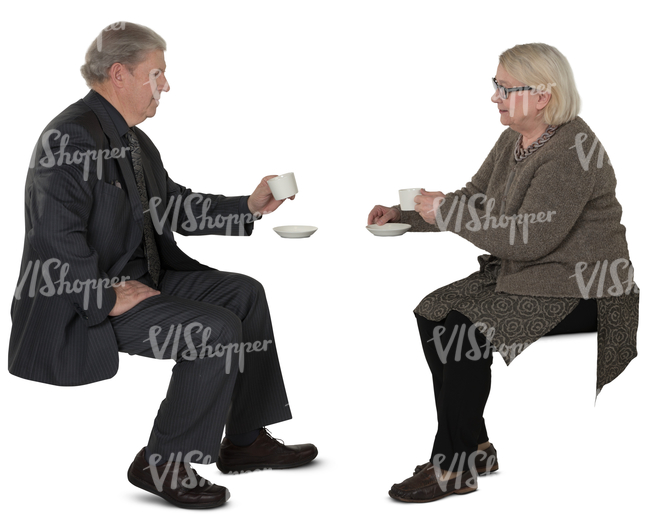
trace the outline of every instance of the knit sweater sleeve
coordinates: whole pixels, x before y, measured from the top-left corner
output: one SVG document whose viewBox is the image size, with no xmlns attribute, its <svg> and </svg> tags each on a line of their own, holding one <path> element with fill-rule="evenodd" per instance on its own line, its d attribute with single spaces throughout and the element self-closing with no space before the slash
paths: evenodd
<svg viewBox="0 0 650 522">
<path fill-rule="evenodd" d="M 537 166 L 520 206 L 514 215 L 499 217 L 499 210 L 494 199 L 488 200 L 480 184 L 477 191 L 465 189 L 446 196 L 436 216 L 436 221 L 441 230 L 449 230 L 463 237 L 478 247 L 500 258 L 518 261 L 534 261 L 545 256 L 557 248 L 569 234 L 581 215 L 594 190 L 595 174 L 582 168 L 576 151 L 566 147 L 554 147 L 553 154 L 546 154 L 546 159 Z"/>
<path fill-rule="evenodd" d="M 498 142 L 497 142 L 486 158 L 478 171 L 464 187 L 456 191 L 445 194 L 443 201 L 453 201 L 454 198 L 464 196 L 467 200 L 476 194 L 481 194 L 486 192 L 490 178 L 494 169 L 494 165 Z M 439 232 L 447 229 L 443 226 L 442 230 L 438 225 L 438 220 L 432 224 L 427 223 L 416 211 L 401 211 L 400 222 L 412 225 L 408 232 Z M 400 210 L 399 206 L 394 206 L 393 208 Z M 480 209 L 480 201 L 478 204 Z"/>
<path fill-rule="evenodd" d="M 428 224 L 420 215 L 420 214 L 414 211 L 407 211 L 401 210 L 399 205 L 391 207 L 399 212 L 400 212 L 400 223 L 412 225 L 408 232 L 440 232 L 440 228 L 435 224 Z"/>
</svg>

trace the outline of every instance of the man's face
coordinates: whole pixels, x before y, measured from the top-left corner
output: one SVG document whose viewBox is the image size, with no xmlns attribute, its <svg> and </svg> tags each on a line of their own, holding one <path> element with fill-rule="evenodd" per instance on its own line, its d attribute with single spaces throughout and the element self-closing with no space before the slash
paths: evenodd
<svg viewBox="0 0 650 522">
<path fill-rule="evenodd" d="M 147 54 L 144 61 L 137 65 L 133 72 L 125 71 L 122 106 L 128 114 L 127 122 L 132 126 L 140 123 L 147 118 L 153 117 L 159 104 L 162 91 L 168 92 L 170 88 L 165 76 L 165 68 L 164 51 L 156 50 Z"/>
</svg>

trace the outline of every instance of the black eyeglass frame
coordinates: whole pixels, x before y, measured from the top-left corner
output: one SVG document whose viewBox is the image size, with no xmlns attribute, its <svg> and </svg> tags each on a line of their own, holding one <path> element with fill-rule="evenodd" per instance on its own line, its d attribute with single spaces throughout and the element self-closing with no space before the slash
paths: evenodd
<svg viewBox="0 0 650 522">
<path fill-rule="evenodd" d="M 496 78 L 492 78 L 493 85 L 495 90 L 499 91 L 499 95 L 502 99 L 507 100 L 510 92 L 523 91 L 530 90 L 534 90 L 534 88 L 529 86 L 524 86 L 511 88 L 507 88 L 498 84 Z"/>
</svg>

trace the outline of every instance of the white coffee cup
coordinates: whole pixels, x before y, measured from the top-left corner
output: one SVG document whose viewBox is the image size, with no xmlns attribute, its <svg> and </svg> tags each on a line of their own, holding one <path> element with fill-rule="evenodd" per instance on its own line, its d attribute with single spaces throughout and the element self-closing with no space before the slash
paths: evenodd
<svg viewBox="0 0 650 522">
<path fill-rule="evenodd" d="M 282 175 L 280 175 L 268 180 L 268 184 L 275 199 L 279 201 L 285 199 L 298 193 L 298 190 L 295 178 L 294 173 L 290 172 Z"/>
<path fill-rule="evenodd" d="M 420 188 L 413 188 L 409 189 L 403 189 L 399 190 L 400 206 L 401 210 L 411 211 L 415 209 L 415 204 L 414 200 L 415 196 L 420 195 Z"/>
</svg>

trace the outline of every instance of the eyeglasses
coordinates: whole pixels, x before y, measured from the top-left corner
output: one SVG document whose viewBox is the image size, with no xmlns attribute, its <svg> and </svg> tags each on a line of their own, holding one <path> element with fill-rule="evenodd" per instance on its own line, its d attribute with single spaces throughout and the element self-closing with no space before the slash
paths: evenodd
<svg viewBox="0 0 650 522">
<path fill-rule="evenodd" d="M 534 90 L 534 87 L 524 86 L 511 88 L 507 88 L 498 84 L 496 78 L 492 78 L 492 83 L 493 89 L 499 92 L 499 97 L 504 100 L 508 99 L 508 94 L 511 92 L 519 91 Z"/>
</svg>

